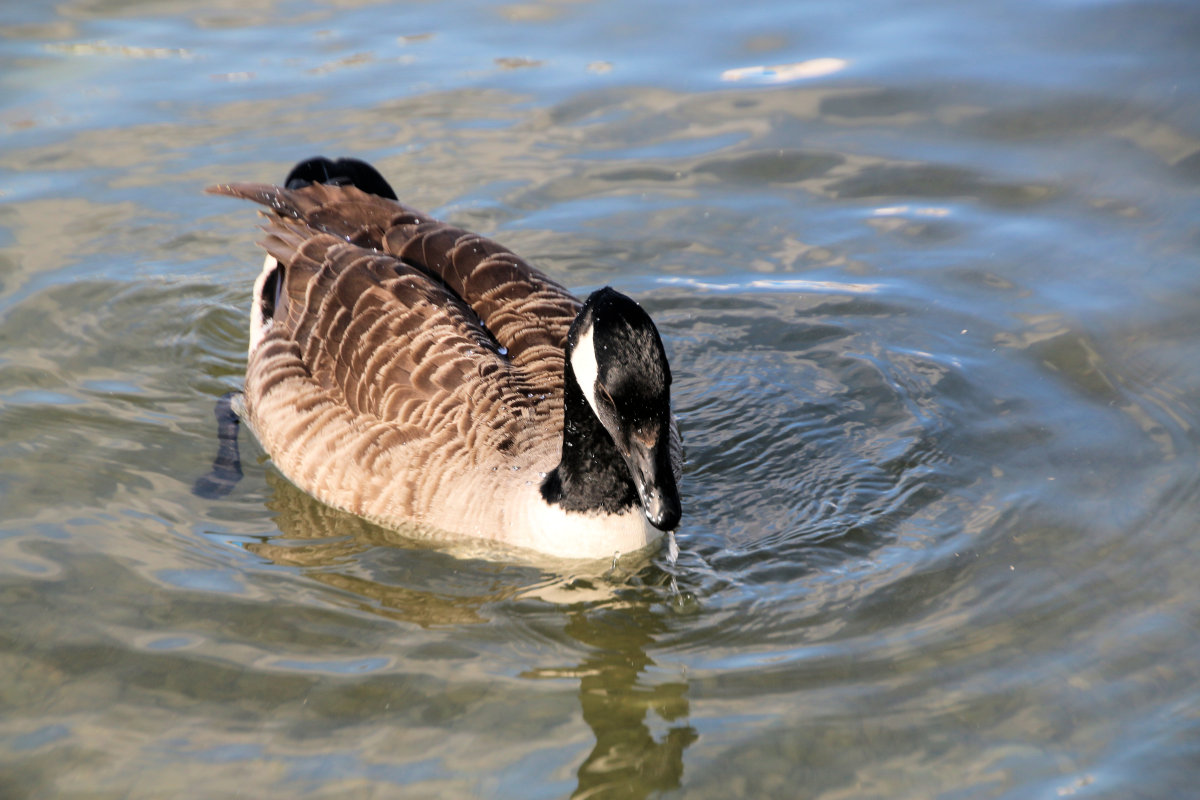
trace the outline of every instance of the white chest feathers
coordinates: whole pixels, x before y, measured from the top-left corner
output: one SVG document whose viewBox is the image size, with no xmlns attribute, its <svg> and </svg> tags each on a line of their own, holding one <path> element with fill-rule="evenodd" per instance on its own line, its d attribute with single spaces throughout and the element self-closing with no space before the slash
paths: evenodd
<svg viewBox="0 0 1200 800">
<path fill-rule="evenodd" d="M 635 507 L 620 515 L 587 512 L 581 513 L 567 511 L 556 505 L 547 504 L 538 493 L 534 497 L 512 510 L 520 517 L 513 520 L 513 527 L 524 532 L 521 540 L 510 543 L 557 557 L 576 559 L 608 559 L 618 554 L 628 554 L 642 549 L 658 541 L 663 533 L 650 524 L 640 508 Z"/>
</svg>

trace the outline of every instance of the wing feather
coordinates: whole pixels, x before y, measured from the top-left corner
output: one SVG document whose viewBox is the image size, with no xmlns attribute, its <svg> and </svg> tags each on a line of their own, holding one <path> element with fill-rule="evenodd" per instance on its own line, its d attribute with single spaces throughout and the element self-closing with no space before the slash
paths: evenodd
<svg viewBox="0 0 1200 800">
<path fill-rule="evenodd" d="M 368 518 L 431 519 L 430 514 L 454 512 L 444 508 L 455 475 L 466 469 L 508 469 L 509 464 L 549 469 L 561 445 L 563 345 L 579 304 L 567 291 L 497 243 L 432 220 L 406 206 L 347 187 L 315 185 L 293 190 L 254 184 L 231 184 L 211 190 L 266 204 L 263 246 L 278 264 L 278 289 L 269 324 L 249 360 L 245 393 L 250 422 L 283 473 L 321 499 Z M 482 509 L 499 498 L 456 496 L 456 500 Z"/>
<path fill-rule="evenodd" d="M 568 330 L 582 304 L 561 285 L 495 241 L 433 219 L 399 202 L 365 193 L 355 187 L 314 184 L 296 190 L 262 184 L 225 184 L 209 189 L 214 192 L 253 200 L 274 209 L 275 215 L 267 230 L 273 236 L 278 228 L 306 233 L 307 247 L 323 248 L 328 240 L 314 234 L 325 234 L 344 244 L 354 244 L 365 250 L 384 251 L 440 282 L 472 312 L 511 361 L 536 375 L 556 365 L 561 372 L 562 352 Z M 547 364 L 547 353 L 557 350 L 557 355 Z"/>
</svg>

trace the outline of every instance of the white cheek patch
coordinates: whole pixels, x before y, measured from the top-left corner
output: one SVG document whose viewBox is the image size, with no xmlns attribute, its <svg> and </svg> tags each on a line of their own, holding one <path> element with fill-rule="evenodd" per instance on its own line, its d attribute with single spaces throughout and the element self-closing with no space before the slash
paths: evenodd
<svg viewBox="0 0 1200 800">
<path fill-rule="evenodd" d="M 593 327 L 589 325 L 579 337 L 572 352 L 571 365 L 577 381 L 593 412 L 599 416 L 595 394 L 595 388 L 598 375 L 598 367 L 593 336 Z"/>
</svg>

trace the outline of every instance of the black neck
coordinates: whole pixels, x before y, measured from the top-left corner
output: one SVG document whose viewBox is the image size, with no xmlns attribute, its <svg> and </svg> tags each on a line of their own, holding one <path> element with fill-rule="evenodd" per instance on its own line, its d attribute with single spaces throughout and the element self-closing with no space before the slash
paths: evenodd
<svg viewBox="0 0 1200 800">
<path fill-rule="evenodd" d="M 545 501 L 571 511 L 600 511 L 610 513 L 620 513 L 637 504 L 638 496 L 627 466 L 608 433 L 594 413 L 576 380 L 568 359 L 564 376 L 564 425 L 561 463 L 543 480 L 541 491 Z"/>
</svg>

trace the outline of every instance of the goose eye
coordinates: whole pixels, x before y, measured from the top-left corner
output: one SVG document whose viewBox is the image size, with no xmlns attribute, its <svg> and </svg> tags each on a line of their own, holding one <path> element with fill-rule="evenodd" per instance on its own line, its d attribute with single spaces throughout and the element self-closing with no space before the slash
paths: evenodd
<svg viewBox="0 0 1200 800">
<path fill-rule="evenodd" d="M 615 410 L 617 405 L 605 385 L 598 380 L 596 384 L 600 391 L 600 395 L 599 396 L 605 400 L 609 407 Z"/>
</svg>

